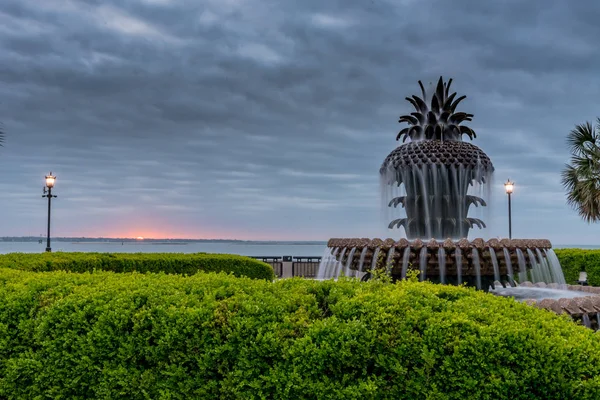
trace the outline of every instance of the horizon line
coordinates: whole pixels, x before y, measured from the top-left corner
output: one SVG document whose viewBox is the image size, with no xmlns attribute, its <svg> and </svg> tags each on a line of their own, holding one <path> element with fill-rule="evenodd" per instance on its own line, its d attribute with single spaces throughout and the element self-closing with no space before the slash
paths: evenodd
<svg viewBox="0 0 600 400">
<path fill-rule="evenodd" d="M 162 240 L 183 241 L 231 241 L 254 242 L 327 242 L 327 240 L 310 240 L 308 239 L 292 240 L 262 239 L 243 239 L 221 238 L 164 238 L 142 237 L 107 237 L 99 236 L 101 237 L 81 236 L 52 236 L 51 240 L 66 239 L 74 240 L 72 239 L 117 240 L 148 241 Z M 0 236 L 0 240 L 7 239 L 27 239 L 46 240 L 46 236 L 34 236 L 31 235 L 27 236 Z"/>
<path fill-rule="evenodd" d="M 106 237 L 68 236 L 56 236 L 50 238 L 53 240 L 82 240 L 80 239 L 97 240 L 126 241 L 136 241 L 140 242 L 145 241 L 211 241 L 234 242 L 269 242 L 292 243 L 327 243 L 329 240 L 311 240 L 307 239 L 289 240 L 267 239 L 243 239 L 221 238 L 166 238 L 134 237 Z M 6 239 L 25 239 L 46 240 L 46 236 L 0 236 L 0 241 L 6 241 Z M 598 247 L 600 244 L 574 243 L 552 243 L 552 247 L 561 246 L 587 246 Z"/>
</svg>

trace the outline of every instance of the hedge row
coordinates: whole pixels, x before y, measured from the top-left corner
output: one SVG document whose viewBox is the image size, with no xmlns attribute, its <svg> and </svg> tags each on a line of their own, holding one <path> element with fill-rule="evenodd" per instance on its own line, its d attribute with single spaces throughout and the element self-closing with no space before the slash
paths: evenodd
<svg viewBox="0 0 600 400">
<path fill-rule="evenodd" d="M 593 399 L 600 393 L 600 338 L 592 332 L 550 312 L 466 288 L 405 281 L 394 285 L 380 282 L 289 280 L 271 282 L 213 274 L 181 275 L 47 272 L 39 273 L 0 268 L 0 398 L 13 399 L 198 399 L 535 399 Z"/>
<path fill-rule="evenodd" d="M 231 273 L 236 276 L 243 276 L 258 279 L 273 280 L 275 276 L 272 267 L 268 264 L 248 257 L 225 254 L 217 254 L 197 253 L 193 254 L 173 253 L 101 253 L 56 252 L 52 253 L 13 253 L 0 255 L 0 268 L 11 268 L 32 271 L 54 271 L 58 270 L 78 272 L 90 272 L 97 270 L 120 272 L 160 272 L 190 275 L 199 271 L 210 272 L 222 272 Z"/>
<path fill-rule="evenodd" d="M 589 284 L 595 286 L 600 286 L 600 249 L 596 249 L 592 250 L 588 249 L 579 249 L 571 248 L 569 249 L 556 249 L 554 250 L 560 262 L 567 283 L 576 284 L 579 278 L 579 273 L 583 271 L 587 272 L 587 279 Z"/>
</svg>

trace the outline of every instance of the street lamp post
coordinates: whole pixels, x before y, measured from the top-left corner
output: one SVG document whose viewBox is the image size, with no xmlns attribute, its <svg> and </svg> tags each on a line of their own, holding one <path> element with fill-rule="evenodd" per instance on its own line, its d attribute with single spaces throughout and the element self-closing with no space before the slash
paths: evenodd
<svg viewBox="0 0 600 400">
<path fill-rule="evenodd" d="M 51 191 L 54 186 L 56 177 L 52 175 L 51 171 L 50 174 L 45 177 L 45 181 L 46 185 L 43 190 L 44 195 L 43 193 L 42 197 L 48 197 L 48 213 L 47 236 L 47 243 L 46 252 L 51 252 L 50 235 L 51 210 L 51 199 L 58 196 L 52 195 Z"/>
<path fill-rule="evenodd" d="M 508 196 L 508 214 L 509 234 L 509 239 L 512 239 L 512 233 L 511 212 L 511 195 L 513 192 L 514 186 L 514 182 L 511 182 L 509 178 L 505 184 L 504 184 L 506 192 Z"/>
</svg>

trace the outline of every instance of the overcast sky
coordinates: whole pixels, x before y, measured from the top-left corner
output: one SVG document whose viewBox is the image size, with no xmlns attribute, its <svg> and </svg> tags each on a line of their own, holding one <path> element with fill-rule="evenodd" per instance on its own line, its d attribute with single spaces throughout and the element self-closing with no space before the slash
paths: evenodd
<svg viewBox="0 0 600 400">
<path fill-rule="evenodd" d="M 460 110 L 476 114 L 470 126 L 478 133 L 473 143 L 490 155 L 496 170 L 487 232 L 473 232 L 472 237 L 507 237 L 507 202 L 502 183 L 509 177 L 517 183 L 513 197 L 513 237 L 550 239 L 555 244 L 600 244 L 600 225 L 587 225 L 566 204 L 559 173 L 570 157 L 564 139 L 574 125 L 600 117 L 600 54 L 598 50 L 600 3 L 596 1 L 363 0 L 2 0 L 0 10 L 0 117 L 7 135 L 0 152 L 0 236 L 38 235 L 46 231 L 46 202 L 41 198 L 44 175 L 52 170 L 57 176 L 53 214 L 54 236 L 125 236 L 258 239 L 325 240 L 331 237 L 401 237 L 402 230 L 386 231 L 380 216 L 378 169 L 383 160 L 397 145 L 398 116 L 413 110 L 404 97 L 420 92 L 416 81 L 434 82 L 441 76 L 454 78 L 453 89 L 467 96 Z"/>
</svg>

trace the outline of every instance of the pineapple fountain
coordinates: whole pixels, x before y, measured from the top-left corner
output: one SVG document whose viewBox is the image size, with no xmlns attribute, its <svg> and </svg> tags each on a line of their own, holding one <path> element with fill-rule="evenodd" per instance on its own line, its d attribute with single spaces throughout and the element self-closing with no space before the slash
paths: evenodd
<svg viewBox="0 0 600 400">
<path fill-rule="evenodd" d="M 462 139 L 475 139 L 476 133 L 464 123 L 472 120 L 473 114 L 457 111 L 457 107 L 466 97 L 450 93 L 451 79 L 445 83 L 441 76 L 430 98 L 420 80 L 422 98 L 415 95 L 405 98 L 415 108 L 414 112 L 400 117 L 399 122 L 409 124 L 397 134 L 397 140 L 408 141 L 395 149 L 386 157 L 379 171 L 385 205 L 392 211 L 404 210 L 406 216 L 390 220 L 388 229 L 403 229 L 406 239 L 329 239 L 326 257 L 322 260 L 318 274 L 319 279 L 336 278 L 341 275 L 359 276 L 364 280 L 370 279 L 372 271 L 384 269 L 395 279 L 404 279 L 409 269 L 418 270 L 420 279 L 449 284 L 466 284 L 486 291 L 500 284 L 504 287 L 515 285 L 515 280 L 558 285 L 566 283 L 550 241 L 541 239 L 467 239 L 471 229 L 487 227 L 482 219 L 468 216 L 473 207 L 481 209 L 487 206 L 490 182 L 494 167 L 489 157 L 478 147 Z"/>
</svg>

